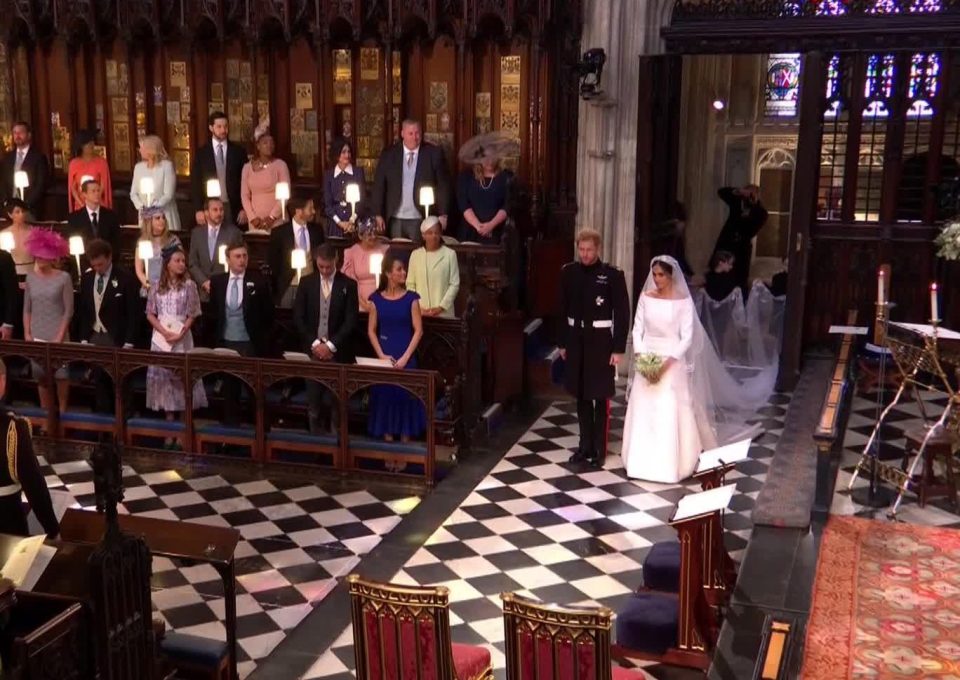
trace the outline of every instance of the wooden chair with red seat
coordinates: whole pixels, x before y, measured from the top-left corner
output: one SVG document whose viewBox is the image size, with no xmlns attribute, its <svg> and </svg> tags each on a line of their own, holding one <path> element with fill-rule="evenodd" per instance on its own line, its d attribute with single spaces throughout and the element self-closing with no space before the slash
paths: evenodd
<svg viewBox="0 0 960 680">
<path fill-rule="evenodd" d="M 508 680 L 643 680 L 649 677 L 644 671 L 612 666 L 610 633 L 614 611 L 604 607 L 561 607 L 545 604 L 510 593 L 502 593 L 505 634 L 505 648 Z"/>
<path fill-rule="evenodd" d="M 356 669 L 358 680 L 382 680 L 389 677 L 399 680 L 493 680 L 490 651 L 481 647 L 451 643 L 449 613 L 449 593 L 446 587 L 409 587 L 363 580 L 357 575 L 349 575 L 348 580 L 351 603 Z"/>
</svg>

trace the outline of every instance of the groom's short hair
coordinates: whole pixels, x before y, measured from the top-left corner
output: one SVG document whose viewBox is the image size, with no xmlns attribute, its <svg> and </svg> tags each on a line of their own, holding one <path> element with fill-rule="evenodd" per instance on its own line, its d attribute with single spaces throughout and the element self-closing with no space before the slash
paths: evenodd
<svg viewBox="0 0 960 680">
<path fill-rule="evenodd" d="M 602 244 L 602 239 L 601 235 L 597 230 L 590 228 L 584 228 L 577 233 L 576 244 L 578 245 L 583 241 L 592 241 L 597 248 L 600 248 Z"/>
</svg>

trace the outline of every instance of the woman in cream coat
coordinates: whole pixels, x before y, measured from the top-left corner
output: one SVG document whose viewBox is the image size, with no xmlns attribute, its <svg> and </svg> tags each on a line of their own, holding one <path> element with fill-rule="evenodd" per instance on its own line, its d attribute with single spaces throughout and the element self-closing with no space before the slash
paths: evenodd
<svg viewBox="0 0 960 680">
<path fill-rule="evenodd" d="M 410 258 L 406 283 L 407 289 L 419 293 L 422 315 L 427 317 L 436 316 L 450 318 L 455 318 L 455 304 L 460 284 L 459 264 L 455 251 L 443 244 L 440 223 L 437 217 L 432 216 L 425 219 L 421 225 L 424 246 L 413 251 Z"/>
</svg>

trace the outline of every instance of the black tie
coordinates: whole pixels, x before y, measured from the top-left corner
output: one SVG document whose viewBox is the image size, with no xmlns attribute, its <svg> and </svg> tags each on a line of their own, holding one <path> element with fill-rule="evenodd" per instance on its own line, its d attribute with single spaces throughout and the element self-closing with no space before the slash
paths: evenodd
<svg viewBox="0 0 960 680">
<path fill-rule="evenodd" d="M 91 215 L 91 220 L 94 237 L 98 237 L 98 212 L 93 212 Z"/>
</svg>

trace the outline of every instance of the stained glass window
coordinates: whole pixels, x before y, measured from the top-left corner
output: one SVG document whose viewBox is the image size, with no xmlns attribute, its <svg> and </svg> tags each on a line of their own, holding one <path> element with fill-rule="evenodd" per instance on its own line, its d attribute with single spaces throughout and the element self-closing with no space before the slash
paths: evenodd
<svg viewBox="0 0 960 680">
<path fill-rule="evenodd" d="M 799 53 L 778 53 L 768 55 L 765 90 L 765 112 L 767 116 L 786 117 L 796 116 L 798 97 L 801 59 Z"/>
<path fill-rule="evenodd" d="M 814 13 L 818 16 L 837 16 L 846 14 L 848 9 L 846 0 L 820 0 L 816 4 L 816 8 Z"/>
<path fill-rule="evenodd" d="M 926 54 L 919 53 L 913 55 L 911 59 L 910 74 L 908 86 L 908 99 L 910 106 L 907 112 L 907 116 L 928 117 L 933 115 L 932 102 L 935 99 L 939 83 L 940 67 L 940 56 L 934 53 Z"/>
<path fill-rule="evenodd" d="M 932 13 L 940 11 L 942 5 L 941 0 L 912 0 L 909 8 L 911 12 L 918 13 Z"/>
<path fill-rule="evenodd" d="M 818 185 L 818 219 L 832 221 L 840 220 L 845 181 L 845 163 L 849 112 L 848 107 L 844 106 L 843 70 L 840 55 L 833 55 L 827 64 L 826 93 L 828 106 L 824 114 L 823 132 L 821 146 L 821 166 Z"/>
<path fill-rule="evenodd" d="M 864 85 L 864 93 L 867 103 L 863 114 L 868 117 L 886 117 L 889 113 L 886 104 L 892 93 L 894 73 L 894 55 L 890 54 L 884 55 L 878 55 L 874 54 L 869 57 L 867 65 L 866 77 Z"/>
<path fill-rule="evenodd" d="M 833 55 L 828 63 L 827 77 L 826 82 L 826 97 L 828 104 L 828 108 L 825 115 L 829 117 L 836 115 L 840 105 L 840 59 L 839 55 Z"/>
<path fill-rule="evenodd" d="M 900 12 L 900 7 L 897 0 L 875 0 L 872 6 L 867 11 L 871 14 L 895 14 Z"/>
</svg>

